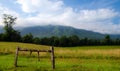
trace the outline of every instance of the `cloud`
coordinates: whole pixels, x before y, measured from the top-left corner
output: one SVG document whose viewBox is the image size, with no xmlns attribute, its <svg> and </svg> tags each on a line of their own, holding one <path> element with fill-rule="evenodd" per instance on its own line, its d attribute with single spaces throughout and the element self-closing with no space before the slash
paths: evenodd
<svg viewBox="0 0 120 71">
<path fill-rule="evenodd" d="M 95 10 L 82 10 L 80 11 L 80 15 L 81 17 L 80 18 L 81 20 L 89 22 L 94 21 L 101 21 L 114 18 L 114 17 L 118 15 L 118 13 L 113 10 L 109 9 L 99 9 Z"/>
<path fill-rule="evenodd" d="M 16 3 L 20 5 L 21 9 L 23 12 L 24 13 L 28 15 L 29 16 L 24 17 L 14 11 L 8 10 L 10 9 L 0 7 L 0 11 L 2 12 L 3 10 L 7 12 L 11 12 L 13 14 L 20 15 L 18 17 L 16 26 L 26 27 L 31 26 L 48 25 L 50 24 L 55 25 L 60 25 L 71 26 L 76 28 L 89 30 L 102 33 L 112 33 L 119 34 L 120 32 L 120 23 L 115 24 L 113 21 L 113 19 L 120 15 L 120 13 L 115 11 L 114 9 L 106 8 L 90 9 L 77 9 L 77 11 L 71 7 L 69 7 L 65 5 L 63 0 L 17 0 Z"/>
<path fill-rule="evenodd" d="M 2 24 L 3 18 L 2 20 L 3 14 L 9 14 L 16 17 L 19 17 L 19 14 L 16 12 L 11 10 L 6 7 L 4 7 L 4 6 L 0 4 L 0 23 L 1 21 L 0 26 L 3 26 L 5 24 Z"/>
<path fill-rule="evenodd" d="M 118 1 L 120 0 L 80 0 L 80 7 L 78 8 L 83 9 L 93 9 L 106 8 L 114 8 L 114 5 L 120 2 Z M 82 2 L 81 3 L 81 1 L 82 1 Z"/>
<path fill-rule="evenodd" d="M 17 0 L 17 4 L 18 2 L 20 4 L 23 11 L 27 13 L 41 12 L 48 12 L 48 11 L 50 12 L 53 11 L 51 12 L 56 11 L 60 9 L 61 9 L 61 8 L 63 4 L 63 2 L 62 1 L 58 1 L 44 0 Z"/>
</svg>

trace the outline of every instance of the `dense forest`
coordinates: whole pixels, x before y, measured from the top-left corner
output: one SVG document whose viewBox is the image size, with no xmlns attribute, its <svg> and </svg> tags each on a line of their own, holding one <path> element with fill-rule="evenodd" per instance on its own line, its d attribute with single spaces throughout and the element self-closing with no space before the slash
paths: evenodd
<svg viewBox="0 0 120 71">
<path fill-rule="evenodd" d="M 30 33 L 23 36 L 21 36 L 20 32 L 14 29 L 13 26 L 14 25 L 17 18 L 10 15 L 8 15 L 4 14 L 3 21 L 4 19 L 3 23 L 5 24 L 4 29 L 4 33 L 0 33 L 0 41 L 15 42 L 31 43 L 45 45 L 56 46 L 67 47 L 76 46 L 80 46 L 95 45 L 120 45 L 120 39 L 116 38 L 118 39 L 110 39 L 112 38 L 108 35 L 105 36 L 104 39 L 90 39 L 86 37 L 87 38 L 79 38 L 78 36 L 74 35 L 67 37 L 69 36 L 65 36 L 59 37 L 54 36 L 47 38 L 49 37 L 45 37 L 41 38 L 35 37 Z"/>
</svg>

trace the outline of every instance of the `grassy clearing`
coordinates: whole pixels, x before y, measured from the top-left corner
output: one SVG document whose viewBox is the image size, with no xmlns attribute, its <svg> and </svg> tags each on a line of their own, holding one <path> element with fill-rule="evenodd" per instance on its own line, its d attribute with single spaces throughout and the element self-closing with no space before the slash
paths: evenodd
<svg viewBox="0 0 120 71">
<path fill-rule="evenodd" d="M 67 47 L 63 48 L 59 47 L 55 48 L 56 63 L 56 67 L 55 71 L 119 71 L 120 69 L 120 46 L 83 46 L 81 47 Z M 23 48 L 40 49 L 49 49 L 50 46 L 46 46 L 30 44 L 19 43 L 11 42 L 0 42 L 0 71 L 14 71 L 12 70 L 19 71 L 52 71 L 50 59 L 50 57 L 49 53 L 41 53 L 41 61 L 38 61 L 37 57 L 37 53 L 33 53 L 31 57 L 29 56 L 29 52 L 21 52 L 19 55 L 18 63 L 19 67 L 15 68 L 14 67 L 14 60 L 15 50 L 17 46 L 19 46 Z"/>
</svg>

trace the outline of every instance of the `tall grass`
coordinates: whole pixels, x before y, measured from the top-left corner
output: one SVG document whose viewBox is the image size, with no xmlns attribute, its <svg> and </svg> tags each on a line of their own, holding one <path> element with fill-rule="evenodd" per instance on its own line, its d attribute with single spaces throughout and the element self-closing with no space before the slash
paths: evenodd
<svg viewBox="0 0 120 71">
<path fill-rule="evenodd" d="M 120 69 L 120 46 L 83 46 L 79 47 L 70 47 L 72 48 L 66 47 L 56 47 L 55 50 L 56 63 L 56 67 L 55 71 L 119 71 Z M 0 71 L 52 71 L 51 65 L 50 54 L 48 53 L 40 53 L 41 58 L 39 62 L 37 58 L 37 53 L 33 53 L 31 57 L 29 54 L 29 52 L 19 52 L 18 63 L 19 67 L 15 68 L 14 69 L 14 64 L 15 50 L 18 46 L 22 48 L 39 49 L 49 49 L 50 46 L 46 46 L 31 44 L 20 43 L 10 42 L 0 42 Z"/>
</svg>

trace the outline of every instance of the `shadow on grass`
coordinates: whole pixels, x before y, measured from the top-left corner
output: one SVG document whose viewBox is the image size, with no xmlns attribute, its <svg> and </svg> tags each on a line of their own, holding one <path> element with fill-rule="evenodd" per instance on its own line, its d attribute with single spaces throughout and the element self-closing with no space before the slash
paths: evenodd
<svg viewBox="0 0 120 71">
<path fill-rule="evenodd" d="M 24 65 L 17 65 L 16 69 L 17 68 L 24 67 L 28 67 Z"/>
<path fill-rule="evenodd" d="M 3 55 L 8 55 L 13 54 L 11 52 L 7 53 L 8 52 L 0 52 L 1 57 Z"/>
<path fill-rule="evenodd" d="M 24 68 L 28 66 L 21 65 L 17 65 L 17 67 L 12 68 L 15 70 L 13 71 L 17 71 L 21 68 Z"/>
<path fill-rule="evenodd" d="M 0 67 L 0 71 L 3 71 L 2 67 L 1 69 Z"/>
</svg>

